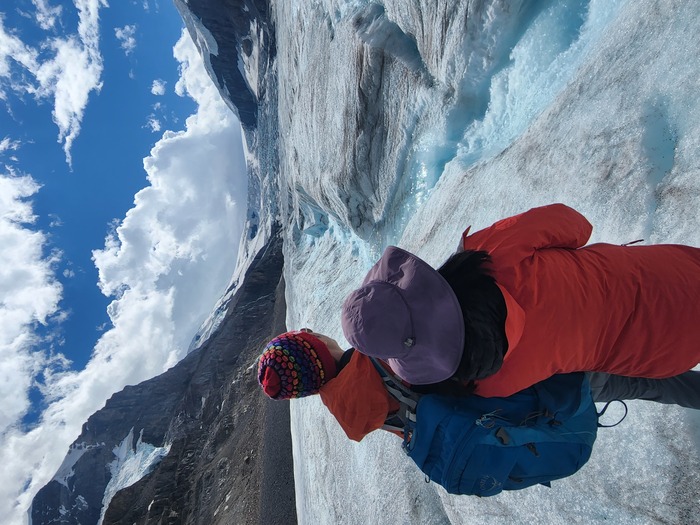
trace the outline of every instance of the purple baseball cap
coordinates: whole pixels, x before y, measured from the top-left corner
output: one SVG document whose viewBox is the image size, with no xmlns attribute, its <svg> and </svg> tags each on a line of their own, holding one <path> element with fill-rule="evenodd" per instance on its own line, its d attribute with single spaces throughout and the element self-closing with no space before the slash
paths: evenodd
<svg viewBox="0 0 700 525">
<path fill-rule="evenodd" d="M 445 279 L 427 263 L 409 252 L 390 245 L 378 261 L 367 274 L 360 288 L 351 293 L 343 303 L 341 324 L 345 337 L 357 350 L 369 356 L 386 360 L 396 374 L 409 383 L 419 385 L 440 382 L 452 376 L 457 369 L 464 349 L 464 323 L 462 313 L 456 296 Z"/>
</svg>

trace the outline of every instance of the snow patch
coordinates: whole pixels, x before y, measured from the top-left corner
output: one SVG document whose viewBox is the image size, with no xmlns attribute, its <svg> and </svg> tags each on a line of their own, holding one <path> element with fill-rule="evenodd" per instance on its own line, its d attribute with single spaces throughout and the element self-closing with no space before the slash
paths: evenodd
<svg viewBox="0 0 700 525">
<path fill-rule="evenodd" d="M 255 22 L 251 20 L 249 32 L 250 38 L 245 40 L 238 50 L 238 62 L 237 66 L 249 89 L 259 101 L 259 67 L 261 52 L 263 31 L 260 30 Z"/>
<path fill-rule="evenodd" d="M 68 489 L 68 481 L 74 474 L 73 468 L 82 455 L 89 450 L 98 446 L 99 445 L 90 445 L 86 443 L 76 443 L 72 445 L 53 479 Z"/>
<path fill-rule="evenodd" d="M 98 525 L 102 524 L 105 513 L 114 495 L 120 490 L 132 485 L 151 472 L 158 463 L 168 454 L 171 444 L 167 444 L 161 448 L 142 442 L 143 430 L 141 430 L 137 443 L 133 445 L 134 432 L 132 428 L 127 436 L 112 450 L 115 458 L 109 465 L 111 477 L 104 494 L 101 514 Z"/>
</svg>

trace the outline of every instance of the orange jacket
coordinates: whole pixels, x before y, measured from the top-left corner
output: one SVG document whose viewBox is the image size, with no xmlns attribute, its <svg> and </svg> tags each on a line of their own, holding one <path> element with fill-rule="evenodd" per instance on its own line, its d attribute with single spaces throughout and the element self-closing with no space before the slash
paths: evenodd
<svg viewBox="0 0 700 525">
<path fill-rule="evenodd" d="M 322 386 L 319 393 L 322 401 L 337 420 L 349 438 L 358 442 L 369 433 L 383 426 L 388 414 L 395 412 L 399 409 L 399 403 L 389 395 L 379 374 L 368 357 L 355 350 L 349 361 L 337 376 Z"/>
<path fill-rule="evenodd" d="M 520 215 L 505 219 L 472 235 L 463 234 L 463 248 L 486 251 L 491 254 L 493 274 L 505 298 L 507 310 L 506 331 L 509 346 L 501 370 L 477 383 L 477 393 L 484 396 L 507 396 L 555 374 L 577 371 L 601 371 L 627 376 L 654 378 L 670 377 L 687 371 L 700 362 L 700 249 L 681 245 L 621 246 L 606 244 L 585 245 L 593 228 L 581 214 L 561 203 L 533 209 Z"/>
</svg>

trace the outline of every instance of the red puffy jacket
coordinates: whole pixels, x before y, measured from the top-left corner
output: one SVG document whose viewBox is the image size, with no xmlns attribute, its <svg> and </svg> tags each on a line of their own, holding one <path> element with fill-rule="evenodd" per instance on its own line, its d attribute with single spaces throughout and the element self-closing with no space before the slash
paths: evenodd
<svg viewBox="0 0 700 525">
<path fill-rule="evenodd" d="M 700 360 L 700 248 L 676 245 L 624 246 L 605 244 L 586 245 L 593 227 L 580 213 L 561 203 L 538 208 L 504 220 L 471 235 L 463 234 L 464 249 L 488 251 L 492 258 L 493 275 L 505 298 L 507 310 L 506 333 L 509 347 L 502 366 L 498 372 L 478 382 L 477 393 L 483 396 L 507 396 L 555 374 L 577 371 L 602 371 L 626 376 L 656 378 L 670 377 L 692 369 Z"/>
<path fill-rule="evenodd" d="M 322 401 L 337 420 L 349 438 L 358 442 L 369 433 L 382 427 L 388 415 L 395 412 L 399 409 L 399 404 L 388 392 L 381 377 L 368 357 L 357 351 L 353 351 L 350 361 L 342 369 L 337 376 L 322 386 L 319 392 Z"/>
</svg>

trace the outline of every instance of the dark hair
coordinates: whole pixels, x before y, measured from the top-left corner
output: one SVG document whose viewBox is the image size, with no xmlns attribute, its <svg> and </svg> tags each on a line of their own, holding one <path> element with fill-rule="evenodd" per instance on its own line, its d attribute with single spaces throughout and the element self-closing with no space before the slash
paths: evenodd
<svg viewBox="0 0 700 525">
<path fill-rule="evenodd" d="M 464 351 L 456 372 L 453 376 L 441 382 L 428 385 L 414 385 L 412 389 L 422 393 L 437 393 L 447 395 L 471 395 L 475 388 L 474 381 L 492 375 L 500 368 L 507 349 L 507 340 L 505 334 L 506 307 L 504 298 L 489 270 L 491 259 L 487 252 L 467 250 L 457 253 L 449 258 L 438 270 L 453 290 L 461 307 L 465 329 Z"/>
</svg>

